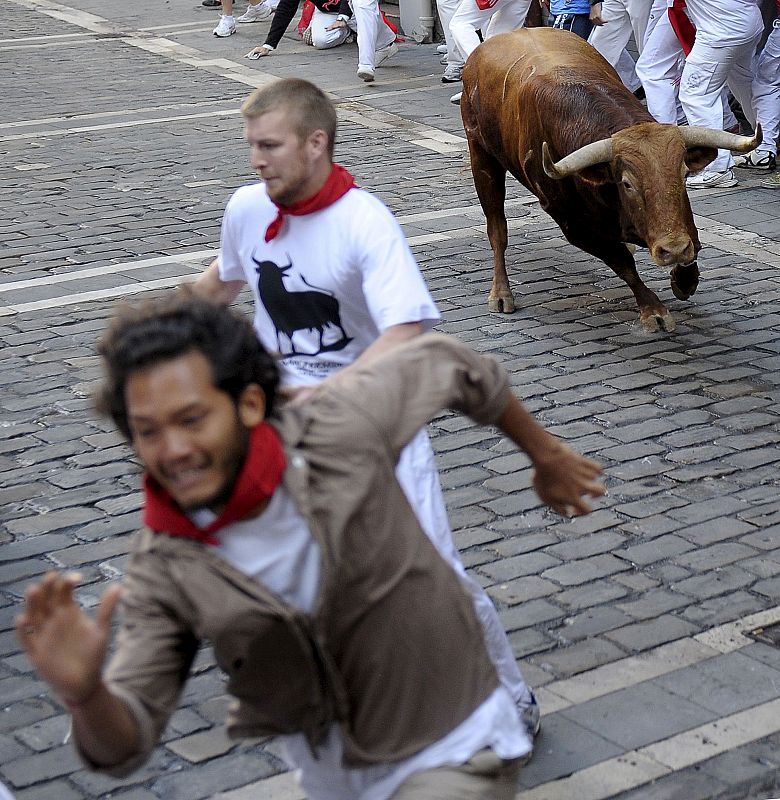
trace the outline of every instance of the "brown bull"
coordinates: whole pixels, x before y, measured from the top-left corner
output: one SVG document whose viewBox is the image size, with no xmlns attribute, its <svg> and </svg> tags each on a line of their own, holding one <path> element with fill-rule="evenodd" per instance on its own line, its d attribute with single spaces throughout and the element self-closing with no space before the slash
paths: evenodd
<svg viewBox="0 0 780 800">
<path fill-rule="evenodd" d="M 661 300 L 641 281 L 627 243 L 647 247 L 656 265 L 671 268 L 671 287 L 676 297 L 687 300 L 699 284 L 696 256 L 701 247 L 685 187 L 685 174 L 699 171 L 715 157 L 717 146 L 743 152 L 754 148 L 761 137 L 748 138 L 702 128 L 684 128 L 656 123 L 641 103 L 624 87 L 616 73 L 594 48 L 574 34 L 549 28 L 522 29 L 488 39 L 468 58 L 463 75 L 462 116 L 469 146 L 473 179 L 487 222 L 487 230 L 494 256 L 494 278 L 488 302 L 490 311 L 512 312 L 515 306 L 506 271 L 507 224 L 504 210 L 506 171 L 510 173 L 539 198 L 542 208 L 556 221 L 569 243 L 603 260 L 634 292 L 642 323 L 649 328 L 672 330 L 675 324 Z"/>
</svg>

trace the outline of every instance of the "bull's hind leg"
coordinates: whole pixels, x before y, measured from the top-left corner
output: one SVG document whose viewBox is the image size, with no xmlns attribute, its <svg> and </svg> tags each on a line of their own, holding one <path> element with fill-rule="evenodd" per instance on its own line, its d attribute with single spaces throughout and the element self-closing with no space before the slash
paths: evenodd
<svg viewBox="0 0 780 800">
<path fill-rule="evenodd" d="M 508 239 L 506 218 L 504 208 L 506 189 L 506 171 L 500 163 L 469 137 L 469 146 L 473 178 L 478 197 L 486 218 L 488 238 L 493 252 L 493 277 L 491 289 L 488 298 L 488 308 L 490 312 L 511 313 L 515 310 L 515 302 L 509 283 L 505 261 L 505 253 Z"/>
</svg>

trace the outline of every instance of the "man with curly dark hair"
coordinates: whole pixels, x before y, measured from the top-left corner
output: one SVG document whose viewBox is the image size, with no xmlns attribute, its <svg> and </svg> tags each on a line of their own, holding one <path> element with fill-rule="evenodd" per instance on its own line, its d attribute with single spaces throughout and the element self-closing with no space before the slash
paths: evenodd
<svg viewBox="0 0 780 800">
<path fill-rule="evenodd" d="M 587 497 L 602 494 L 597 464 L 575 453 L 541 428 L 511 393 L 505 374 L 495 362 L 442 335 L 423 335 L 362 367 L 344 371 L 318 388 L 306 405 L 273 407 L 277 371 L 248 323 L 228 310 L 185 292 L 119 316 L 100 345 L 107 376 L 98 404 L 127 436 L 144 467 L 144 528 L 137 537 L 122 586 L 108 589 L 94 618 L 81 611 L 72 596 L 79 576 L 52 572 L 30 589 L 15 628 L 29 660 L 72 714 L 74 741 L 86 765 L 121 777 L 148 760 L 173 712 L 202 641 L 210 641 L 234 701 L 227 728 L 233 737 L 280 735 L 310 800 L 450 800 L 455 797 L 507 800 L 514 797 L 520 762 L 532 745 L 488 654 L 471 598 L 453 569 L 424 534 L 393 473 L 400 451 L 421 425 L 447 406 L 499 427 L 528 454 L 536 468 L 534 485 L 541 498 L 560 513 L 587 513 Z M 114 655 L 104 671 L 111 616 L 122 595 L 123 617 Z"/>
</svg>

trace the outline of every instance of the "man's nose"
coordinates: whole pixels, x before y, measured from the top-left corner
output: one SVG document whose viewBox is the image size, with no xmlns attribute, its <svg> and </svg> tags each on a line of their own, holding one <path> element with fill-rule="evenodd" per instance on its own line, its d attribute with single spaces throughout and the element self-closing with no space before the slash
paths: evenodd
<svg viewBox="0 0 780 800">
<path fill-rule="evenodd" d="M 188 436 L 182 431 L 173 429 L 165 432 L 162 438 L 160 455 L 164 460 L 174 461 L 189 456 L 193 450 Z"/>
</svg>

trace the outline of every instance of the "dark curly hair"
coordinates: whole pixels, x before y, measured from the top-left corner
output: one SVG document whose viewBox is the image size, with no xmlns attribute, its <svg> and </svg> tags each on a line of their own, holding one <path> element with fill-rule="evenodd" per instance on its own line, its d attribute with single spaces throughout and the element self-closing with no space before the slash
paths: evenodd
<svg viewBox="0 0 780 800">
<path fill-rule="evenodd" d="M 192 350 L 202 353 L 210 364 L 214 386 L 228 393 L 236 402 L 248 384 L 257 383 L 266 395 L 266 417 L 271 413 L 279 381 L 278 369 L 274 360 L 261 345 L 250 323 L 238 314 L 198 297 L 186 287 L 159 299 L 120 308 L 97 347 L 104 363 L 105 381 L 94 397 L 97 411 L 113 419 L 121 433 L 130 441 L 125 394 L 126 381 L 133 372 L 159 362 L 174 359 Z"/>
</svg>

